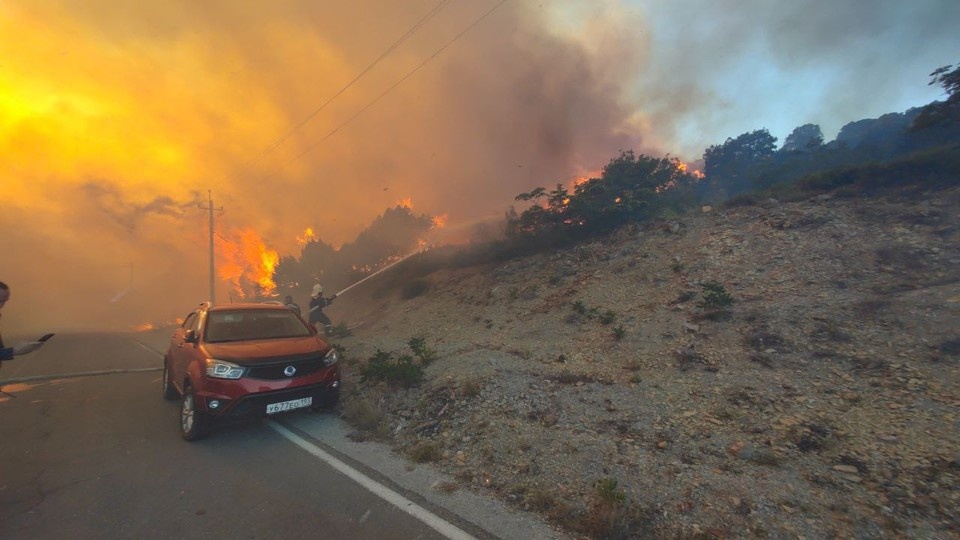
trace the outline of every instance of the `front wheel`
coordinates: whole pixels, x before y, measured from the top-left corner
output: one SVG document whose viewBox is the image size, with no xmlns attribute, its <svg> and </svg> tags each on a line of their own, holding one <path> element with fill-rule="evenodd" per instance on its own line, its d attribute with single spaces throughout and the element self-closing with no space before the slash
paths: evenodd
<svg viewBox="0 0 960 540">
<path fill-rule="evenodd" d="M 205 413 L 197 408 L 196 400 L 193 388 L 190 386 L 186 386 L 183 393 L 181 403 L 180 430 L 182 438 L 187 441 L 195 441 L 205 436 L 207 428 L 208 420 Z"/>
<path fill-rule="evenodd" d="M 313 412 L 330 411 L 336 408 L 339 402 L 340 396 L 339 389 L 334 392 L 328 394 L 322 402 L 317 404 L 311 405 L 310 410 Z"/>
<path fill-rule="evenodd" d="M 165 400 L 175 400 L 179 395 L 175 387 L 171 381 L 171 373 L 168 365 L 166 361 L 164 361 L 164 365 L 162 381 L 162 395 Z"/>
</svg>

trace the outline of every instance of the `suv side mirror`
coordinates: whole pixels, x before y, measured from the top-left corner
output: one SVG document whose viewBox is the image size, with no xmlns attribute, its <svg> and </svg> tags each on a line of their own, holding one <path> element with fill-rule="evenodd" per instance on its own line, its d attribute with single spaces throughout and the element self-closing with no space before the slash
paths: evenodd
<svg viewBox="0 0 960 540">
<path fill-rule="evenodd" d="M 199 342 L 196 330 L 191 329 L 186 331 L 184 338 L 184 341 L 188 343 L 195 343 Z"/>
</svg>

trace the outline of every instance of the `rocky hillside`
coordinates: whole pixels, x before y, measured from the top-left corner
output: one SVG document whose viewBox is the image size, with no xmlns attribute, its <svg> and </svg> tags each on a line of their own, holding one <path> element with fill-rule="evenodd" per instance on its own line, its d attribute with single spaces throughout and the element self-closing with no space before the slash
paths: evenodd
<svg viewBox="0 0 960 540">
<path fill-rule="evenodd" d="M 645 537 L 956 537 L 960 521 L 960 188 L 892 194 L 866 200 L 823 195 L 795 202 L 766 201 L 741 207 L 705 208 L 698 214 L 621 230 L 601 241 L 501 263 L 435 271 L 416 283 L 377 289 L 375 280 L 344 295 L 330 312 L 335 320 L 362 321 L 350 337 L 335 340 L 346 350 L 343 416 L 357 428 L 357 437 L 383 439 L 414 462 L 431 462 L 457 481 L 440 488 L 484 491 L 545 516 L 570 533 L 597 538 Z M 410 388 L 386 381 L 361 380 L 361 370 L 377 350 L 410 355 L 410 338 L 422 338 L 435 359 L 425 367 L 423 380 Z"/>
</svg>

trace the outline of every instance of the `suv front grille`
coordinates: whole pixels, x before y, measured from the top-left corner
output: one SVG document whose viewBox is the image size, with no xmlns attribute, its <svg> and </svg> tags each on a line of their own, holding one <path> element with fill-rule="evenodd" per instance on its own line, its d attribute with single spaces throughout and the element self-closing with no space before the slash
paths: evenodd
<svg viewBox="0 0 960 540">
<path fill-rule="evenodd" d="M 266 366 L 257 366 L 248 368 L 246 377 L 255 379 L 266 380 L 277 380 L 292 379 L 307 376 L 317 372 L 325 367 L 321 359 L 317 358 L 274 364 Z M 284 373 L 285 369 L 292 366 L 297 370 L 291 377 Z"/>
</svg>

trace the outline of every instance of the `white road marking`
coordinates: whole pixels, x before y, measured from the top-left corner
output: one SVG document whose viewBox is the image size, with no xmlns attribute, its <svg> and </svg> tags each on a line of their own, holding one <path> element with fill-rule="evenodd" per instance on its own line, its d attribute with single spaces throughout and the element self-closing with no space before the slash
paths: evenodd
<svg viewBox="0 0 960 540">
<path fill-rule="evenodd" d="M 475 540 L 473 536 L 392 490 L 361 473 L 283 426 L 275 422 L 266 422 L 272 429 L 309 453 L 325 462 L 332 467 L 369 491 L 403 511 L 418 519 L 447 538 L 454 540 Z"/>
<path fill-rule="evenodd" d="M 137 340 L 132 340 L 143 348 L 157 355 L 162 358 L 164 357 L 164 354 L 159 352 Z"/>
</svg>

